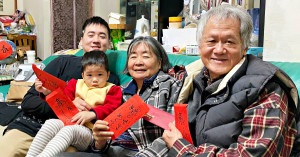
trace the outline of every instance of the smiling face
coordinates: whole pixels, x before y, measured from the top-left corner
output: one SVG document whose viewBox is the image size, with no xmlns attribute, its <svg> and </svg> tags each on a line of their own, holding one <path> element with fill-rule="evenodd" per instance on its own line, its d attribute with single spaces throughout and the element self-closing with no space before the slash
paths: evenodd
<svg viewBox="0 0 300 157">
<path fill-rule="evenodd" d="M 100 88 L 104 87 L 106 83 L 109 78 L 110 73 L 106 71 L 105 67 L 104 66 L 94 65 L 87 65 L 84 70 L 82 74 L 82 77 L 84 81 L 88 87 L 93 87 Z"/>
<path fill-rule="evenodd" d="M 243 57 L 247 53 L 247 49 L 243 50 L 242 47 L 242 42 L 240 32 L 240 21 L 236 19 L 232 18 L 228 18 L 224 20 L 216 19 L 215 17 L 211 17 L 204 28 L 202 37 L 200 42 L 199 51 L 200 56 L 202 61 L 209 71 L 210 77 L 212 79 L 218 78 L 222 75 L 226 74 L 237 64 L 238 64 Z"/>
<path fill-rule="evenodd" d="M 133 47 L 131 52 L 129 53 L 128 62 L 128 70 L 130 75 L 139 85 L 140 83 L 142 84 L 144 79 L 149 79 L 158 72 L 161 67 L 161 61 L 159 61 L 153 50 L 148 47 L 145 43 L 140 43 Z"/>
<path fill-rule="evenodd" d="M 83 37 L 81 39 L 79 44 L 83 49 L 84 52 L 88 52 L 94 50 L 99 50 L 105 52 L 106 52 L 106 50 L 110 48 L 110 42 L 107 29 L 104 25 L 98 24 L 89 24 L 91 25 L 87 25 L 84 31 Z"/>
</svg>

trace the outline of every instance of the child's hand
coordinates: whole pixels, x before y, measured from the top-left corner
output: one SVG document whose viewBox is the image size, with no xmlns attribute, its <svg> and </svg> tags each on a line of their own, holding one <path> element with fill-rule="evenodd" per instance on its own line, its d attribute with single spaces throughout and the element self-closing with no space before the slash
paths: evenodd
<svg viewBox="0 0 300 157">
<path fill-rule="evenodd" d="M 90 104 L 89 106 L 83 99 L 77 97 L 77 98 L 74 99 L 73 102 L 78 110 L 81 111 L 89 111 L 91 107 L 90 108 Z"/>
<path fill-rule="evenodd" d="M 82 125 L 87 122 L 89 122 L 96 118 L 96 114 L 94 112 L 90 111 L 82 111 L 78 113 L 73 117 L 71 122 L 76 122 L 76 124 L 81 125 Z"/>
<path fill-rule="evenodd" d="M 35 81 L 34 84 L 35 82 L 35 87 L 36 91 L 37 91 L 44 94 L 45 96 L 51 93 L 51 91 L 42 86 L 42 83 L 37 77 Z"/>
</svg>

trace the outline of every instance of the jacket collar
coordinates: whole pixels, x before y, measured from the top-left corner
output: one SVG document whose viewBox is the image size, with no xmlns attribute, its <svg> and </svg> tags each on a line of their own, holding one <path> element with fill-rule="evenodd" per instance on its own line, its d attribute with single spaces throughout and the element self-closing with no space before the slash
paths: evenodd
<svg viewBox="0 0 300 157">
<path fill-rule="evenodd" d="M 148 87 L 153 88 L 158 88 L 160 83 L 168 79 L 168 78 L 164 72 L 163 71 L 159 71 L 158 73 L 153 76 L 149 79 L 146 79 L 144 80 L 142 89 L 144 89 Z M 136 83 L 134 79 L 131 80 L 131 81 L 124 85 L 123 91 L 124 93 L 133 94 L 133 95 L 136 94 L 137 88 L 137 87 Z"/>
<path fill-rule="evenodd" d="M 214 94 L 225 88 L 228 82 L 232 77 L 238 70 L 243 64 L 244 63 L 246 59 L 245 59 L 246 57 L 244 56 L 237 65 L 236 65 L 231 69 L 229 73 L 227 73 L 219 85 L 217 89 L 213 94 Z"/>
</svg>

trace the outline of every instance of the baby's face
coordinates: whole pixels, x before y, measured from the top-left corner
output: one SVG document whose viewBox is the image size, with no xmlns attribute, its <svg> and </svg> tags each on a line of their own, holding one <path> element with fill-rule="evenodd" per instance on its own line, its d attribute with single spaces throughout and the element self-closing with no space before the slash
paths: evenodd
<svg viewBox="0 0 300 157">
<path fill-rule="evenodd" d="M 85 69 L 82 74 L 82 77 L 84 81 L 88 87 L 93 87 L 100 88 L 104 87 L 106 83 L 109 78 L 109 74 L 111 74 L 103 67 L 105 66 L 93 65 L 87 65 Z"/>
</svg>

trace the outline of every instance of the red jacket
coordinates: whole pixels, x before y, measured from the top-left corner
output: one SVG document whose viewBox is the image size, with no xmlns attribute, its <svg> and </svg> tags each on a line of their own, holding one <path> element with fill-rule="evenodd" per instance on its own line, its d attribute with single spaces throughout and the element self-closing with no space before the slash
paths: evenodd
<svg viewBox="0 0 300 157">
<path fill-rule="evenodd" d="M 120 87 L 115 85 L 113 86 L 112 86 L 107 94 L 103 105 L 100 105 L 91 109 L 92 112 L 93 110 L 96 114 L 96 119 L 98 120 L 102 120 L 106 117 L 121 105 L 122 99 L 122 92 Z M 76 86 L 77 80 L 73 79 L 71 79 L 64 90 L 64 91 L 68 97 L 69 96 L 72 101 L 75 99 Z"/>
</svg>

